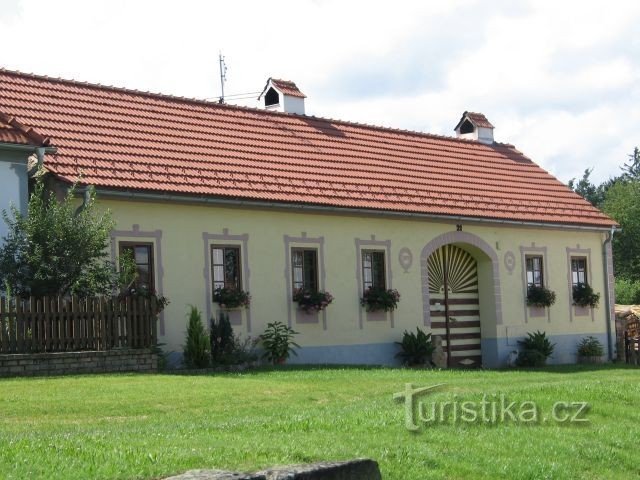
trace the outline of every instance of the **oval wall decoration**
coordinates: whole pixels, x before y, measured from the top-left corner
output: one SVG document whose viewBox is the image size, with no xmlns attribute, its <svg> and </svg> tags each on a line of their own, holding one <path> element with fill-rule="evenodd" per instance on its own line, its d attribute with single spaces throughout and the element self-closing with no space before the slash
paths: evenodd
<svg viewBox="0 0 640 480">
<path fill-rule="evenodd" d="M 407 273 L 412 264 L 413 260 L 413 256 L 411 251 L 407 247 L 403 247 L 399 252 L 398 259 L 400 266 L 404 269 L 405 273 Z"/>
<path fill-rule="evenodd" d="M 515 262 L 516 264 L 514 252 L 510 251 L 507 251 L 504 256 L 504 264 L 509 274 L 512 274 L 514 269 L 515 269 Z"/>
</svg>

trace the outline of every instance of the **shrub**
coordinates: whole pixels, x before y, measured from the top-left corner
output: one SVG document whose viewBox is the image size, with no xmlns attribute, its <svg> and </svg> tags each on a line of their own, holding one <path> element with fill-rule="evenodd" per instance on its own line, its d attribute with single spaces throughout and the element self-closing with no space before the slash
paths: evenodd
<svg viewBox="0 0 640 480">
<path fill-rule="evenodd" d="M 599 293 L 595 293 L 590 285 L 585 283 L 579 283 L 573 287 L 573 300 L 574 304 L 583 307 L 589 307 L 594 308 L 598 306 L 600 295 Z"/>
<path fill-rule="evenodd" d="M 210 341 L 211 359 L 213 364 L 222 363 L 224 358 L 228 355 L 231 350 L 233 343 L 233 330 L 229 321 L 228 314 L 221 312 L 217 322 L 214 317 L 211 319 L 210 328 Z"/>
<path fill-rule="evenodd" d="M 417 333 L 410 332 L 405 330 L 401 342 L 396 342 L 401 348 L 400 352 L 396 354 L 396 357 L 400 357 L 405 365 L 411 366 L 418 365 L 424 365 L 429 361 L 435 348 L 431 340 L 431 333 L 427 334 L 418 327 L 416 327 Z"/>
<path fill-rule="evenodd" d="M 293 301 L 297 302 L 300 309 L 304 310 L 306 313 L 310 313 L 314 311 L 322 311 L 333 301 L 334 297 L 327 291 L 314 291 L 302 289 L 295 289 L 293 296 Z"/>
<path fill-rule="evenodd" d="M 616 303 L 626 305 L 636 305 L 640 304 L 640 281 L 634 281 L 626 279 L 616 279 L 615 284 L 615 293 Z"/>
<path fill-rule="evenodd" d="M 274 364 L 286 361 L 292 353 L 298 355 L 293 348 L 300 348 L 298 344 L 293 341 L 294 336 L 299 333 L 280 322 L 269 323 L 264 333 L 259 337 L 265 350 L 263 357 Z"/>
<path fill-rule="evenodd" d="M 228 354 L 223 357 L 221 363 L 227 365 L 236 365 L 254 362 L 259 359 L 255 349 L 260 339 L 248 336 L 243 339 L 239 334 L 233 336 L 231 348 Z"/>
<path fill-rule="evenodd" d="M 578 355 L 584 357 L 600 357 L 604 355 L 604 348 L 600 341 L 596 338 L 592 336 L 587 337 L 582 339 L 578 346 Z"/>
<path fill-rule="evenodd" d="M 205 331 L 202 320 L 200 311 L 195 307 L 191 305 L 190 310 L 187 331 L 186 343 L 183 350 L 184 356 L 184 363 L 189 368 L 206 368 L 209 364 L 209 338 Z"/>
<path fill-rule="evenodd" d="M 392 311 L 397 308 L 397 304 L 400 298 L 400 295 L 398 291 L 394 289 L 386 289 L 369 287 L 364 293 L 362 298 L 360 300 L 361 305 L 365 307 L 367 311 Z"/>
<path fill-rule="evenodd" d="M 82 207 L 78 208 L 75 183 L 68 191 L 64 199 L 59 202 L 53 193 L 45 188 L 42 172 L 38 173 L 35 177 L 35 188 L 29 199 L 25 217 L 15 206 L 11 206 L 10 212 L 2 211 L 2 215 L 8 227 L 8 233 L 0 248 L 0 289 L 10 289 L 13 295 L 18 297 L 67 295 L 71 294 L 86 297 L 102 294 L 110 295 L 118 285 L 118 274 L 107 253 L 110 242 L 110 233 L 115 224 L 109 211 L 99 211 L 95 198 L 95 191 L 88 187 L 86 200 Z"/>
<path fill-rule="evenodd" d="M 554 304 L 556 300 L 556 293 L 542 286 L 530 285 L 527 291 L 527 305 L 535 307 L 548 307 Z"/>
<path fill-rule="evenodd" d="M 535 367 L 544 366 L 547 360 L 553 353 L 555 345 L 550 342 L 545 332 L 536 331 L 535 333 L 528 333 L 526 339 L 517 342 L 524 348 L 520 352 L 516 361 L 516 365 L 524 367 Z"/>
<path fill-rule="evenodd" d="M 218 303 L 221 308 L 229 308 L 248 307 L 250 303 L 251 297 L 249 293 L 238 289 L 232 288 L 220 287 L 214 290 L 213 297 L 214 302 Z"/>
</svg>

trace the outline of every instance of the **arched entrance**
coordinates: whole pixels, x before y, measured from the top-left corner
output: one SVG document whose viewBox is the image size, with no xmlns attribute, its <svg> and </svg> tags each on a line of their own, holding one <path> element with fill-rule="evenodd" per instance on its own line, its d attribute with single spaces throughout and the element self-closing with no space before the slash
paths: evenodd
<svg viewBox="0 0 640 480">
<path fill-rule="evenodd" d="M 446 353 L 448 329 L 451 348 L 450 365 L 464 367 L 497 366 L 501 364 L 501 353 L 498 347 L 498 331 L 502 322 L 501 293 L 498 256 L 495 250 L 482 238 L 469 232 L 451 231 L 438 236 L 429 241 L 422 250 L 421 259 L 424 325 L 435 335 L 441 336 Z"/>
<path fill-rule="evenodd" d="M 466 367 L 481 366 L 482 362 L 481 343 L 481 333 L 477 262 L 468 252 L 457 246 L 449 244 L 439 248 L 430 255 L 427 261 L 430 311 L 432 334 L 442 337 L 444 350 L 447 354 L 447 363 L 449 367 L 462 366 Z"/>
</svg>

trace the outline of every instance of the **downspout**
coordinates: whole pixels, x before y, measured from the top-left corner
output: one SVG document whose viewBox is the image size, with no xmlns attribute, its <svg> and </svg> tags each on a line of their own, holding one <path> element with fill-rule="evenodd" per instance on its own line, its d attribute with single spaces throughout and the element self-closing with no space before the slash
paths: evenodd
<svg viewBox="0 0 640 480">
<path fill-rule="evenodd" d="M 80 214 L 86 207 L 89 202 L 91 198 L 91 186 L 86 186 L 82 193 L 82 203 L 76 210 L 76 215 Z"/>
<path fill-rule="evenodd" d="M 37 170 L 39 170 L 43 167 L 44 161 L 44 157 L 46 149 L 46 147 L 37 147 L 35 150 L 36 155 L 37 159 Z"/>
<path fill-rule="evenodd" d="M 608 359 L 613 362 L 614 358 L 613 351 L 614 353 L 615 344 L 613 343 L 611 326 L 612 318 L 611 312 L 614 307 L 611 303 L 615 299 L 610 296 L 610 279 L 613 275 L 613 271 L 609 272 L 608 255 L 608 247 L 613 247 L 611 245 L 616 228 L 612 226 L 609 233 L 607 233 L 607 237 L 603 244 L 603 257 L 605 277 L 605 297 L 607 310 L 606 313 L 606 329 L 608 345 Z"/>
</svg>

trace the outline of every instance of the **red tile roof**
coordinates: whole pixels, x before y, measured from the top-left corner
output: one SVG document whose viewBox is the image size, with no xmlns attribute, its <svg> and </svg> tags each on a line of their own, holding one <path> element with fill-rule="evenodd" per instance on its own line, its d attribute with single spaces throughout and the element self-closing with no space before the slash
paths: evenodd
<svg viewBox="0 0 640 480">
<path fill-rule="evenodd" d="M 298 88 L 294 82 L 285 80 L 270 78 L 271 83 L 279 90 L 284 94 L 296 97 L 307 98 Z"/>
<path fill-rule="evenodd" d="M 510 145 L 497 143 L 487 145 L 479 142 L 312 117 L 279 113 L 56 79 L 0 70 L 0 113 L 36 131 L 40 139 L 49 136 L 58 153 L 45 157 L 45 165 L 56 175 L 71 183 L 82 173 L 82 182 L 105 188 L 323 206 L 514 221 L 554 223 L 606 227 L 615 223 Z"/>
<path fill-rule="evenodd" d="M 462 116 L 460 120 L 454 129 L 455 130 L 461 125 L 465 118 L 468 118 L 476 127 L 491 128 L 495 128 L 482 113 L 471 112 L 465 111 Z"/>
</svg>

